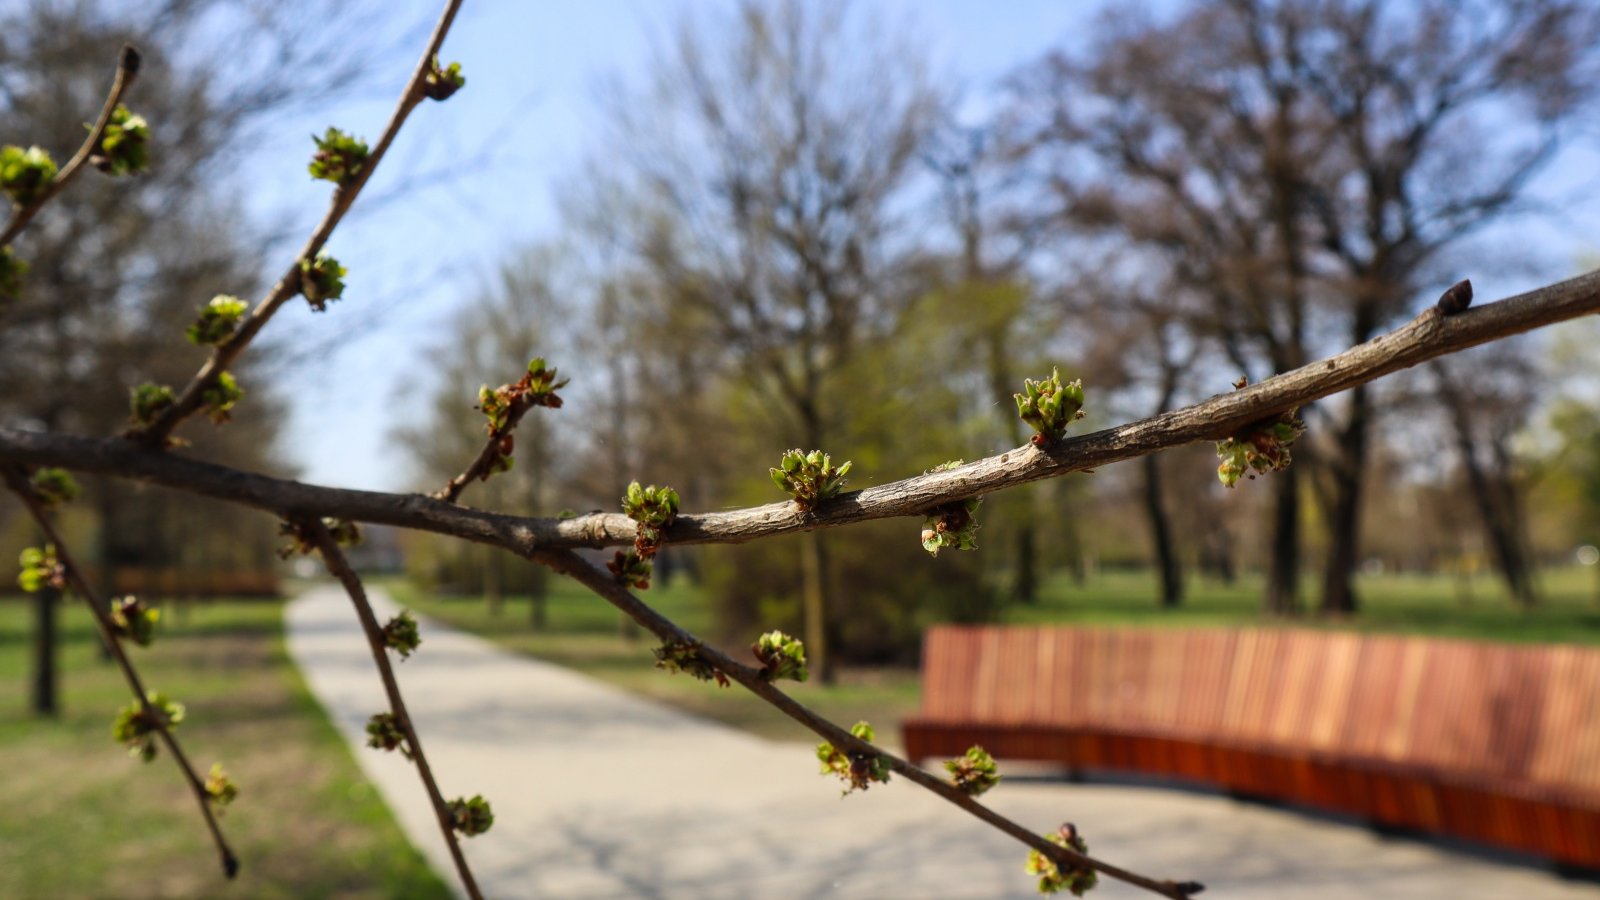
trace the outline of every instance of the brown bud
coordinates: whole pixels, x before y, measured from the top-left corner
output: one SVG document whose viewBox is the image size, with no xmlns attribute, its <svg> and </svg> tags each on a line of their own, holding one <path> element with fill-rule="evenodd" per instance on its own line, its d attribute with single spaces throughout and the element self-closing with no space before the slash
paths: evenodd
<svg viewBox="0 0 1600 900">
<path fill-rule="evenodd" d="M 1444 316 L 1453 316 L 1466 310 L 1470 304 L 1473 297 L 1473 291 L 1470 280 L 1462 280 L 1452 286 L 1443 293 L 1437 303 L 1437 307 Z"/>
</svg>

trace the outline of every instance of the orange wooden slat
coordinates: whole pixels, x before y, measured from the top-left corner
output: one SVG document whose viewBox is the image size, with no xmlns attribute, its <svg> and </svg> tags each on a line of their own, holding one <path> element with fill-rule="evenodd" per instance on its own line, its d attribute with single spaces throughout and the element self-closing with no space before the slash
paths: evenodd
<svg viewBox="0 0 1600 900">
<path fill-rule="evenodd" d="M 1008 755 L 1178 775 L 1539 852 L 1578 864 L 1600 865 L 1600 650 L 1567 646 L 1505 647 L 1473 642 L 1275 629 L 1256 631 L 953 627 L 931 629 L 924 639 L 924 691 L 919 719 L 907 724 L 907 749 L 959 753 L 976 733 Z"/>
</svg>

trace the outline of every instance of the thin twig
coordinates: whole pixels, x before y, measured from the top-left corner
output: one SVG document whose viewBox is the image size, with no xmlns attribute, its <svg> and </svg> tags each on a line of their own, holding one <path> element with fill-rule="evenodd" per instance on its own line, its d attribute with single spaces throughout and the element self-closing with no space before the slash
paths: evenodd
<svg viewBox="0 0 1600 900">
<path fill-rule="evenodd" d="M 300 265 L 303 260 L 314 260 L 380 163 L 412 110 L 424 100 L 425 80 L 463 0 L 448 0 L 414 72 L 402 92 L 396 107 L 382 134 L 353 180 L 335 188 L 328 211 L 296 256 L 286 272 L 229 337 L 215 347 L 207 360 L 174 401 L 148 426 L 132 431 L 129 436 L 154 446 L 163 447 L 174 429 L 202 407 L 204 394 L 243 351 L 276 311 L 300 290 L 302 273 Z"/>
<path fill-rule="evenodd" d="M 31 203 L 15 210 L 0 237 L 0 247 L 8 244 L 27 226 L 42 207 L 63 190 L 77 175 L 99 144 L 118 104 L 137 76 L 141 60 L 140 54 L 132 45 L 124 44 L 120 50 L 113 83 L 99 116 L 81 147 L 58 173 L 43 193 Z"/>
<path fill-rule="evenodd" d="M 512 434 L 524 416 L 536 403 L 531 395 L 523 394 L 514 398 L 507 410 L 504 423 L 500 428 L 491 431 L 485 444 L 471 464 L 462 472 L 450 480 L 443 488 L 432 495 L 435 499 L 454 504 L 467 486 L 474 481 L 486 478 L 496 460 L 501 454 L 502 441 Z"/>
<path fill-rule="evenodd" d="M 83 574 L 22 471 L 15 466 L 6 466 L 3 471 L 5 483 L 21 500 L 55 549 L 57 558 L 71 584 L 89 607 L 104 643 L 111 653 L 142 709 L 145 721 L 155 728 L 188 782 L 200 807 L 205 822 L 218 851 L 225 876 L 231 880 L 239 871 L 239 862 L 222 833 L 203 779 L 197 774 L 165 720 L 165 716 L 154 709 L 141 679 L 117 635 L 109 614 L 109 604 L 95 592 Z"/>
<path fill-rule="evenodd" d="M 884 759 L 895 772 L 957 806 L 1008 835 L 1046 855 L 1064 869 L 1090 867 L 1107 876 L 1177 900 L 1182 900 L 1204 889 L 1197 883 L 1152 879 L 1058 845 L 980 803 L 946 781 L 861 739 L 794 700 L 767 680 L 760 670 L 738 662 L 696 638 L 617 583 L 614 577 L 567 550 L 547 550 L 531 554 L 531 558 L 577 580 L 664 641 L 689 643 L 697 648 L 697 655 L 728 677 L 829 742 L 848 751 Z"/>
<path fill-rule="evenodd" d="M 480 900 L 482 895 L 462 850 L 449 808 L 438 787 L 407 709 L 386 650 L 383 635 L 359 577 L 351 567 L 335 539 L 318 517 L 301 515 L 294 520 L 296 527 L 316 545 L 328 570 L 344 587 L 354 606 L 381 677 L 393 716 L 405 735 L 411 757 L 433 805 L 437 822 L 443 834 L 460 878 L 469 897 Z"/>
<path fill-rule="evenodd" d="M 1600 271 L 1446 317 L 1431 309 L 1397 330 L 1332 357 L 1188 407 L 1061 442 L 1045 450 L 1029 445 L 952 469 L 909 478 L 850 493 L 819 505 L 803 518 L 789 501 L 738 510 L 680 514 L 666 533 L 667 544 L 736 543 L 809 529 L 838 527 L 865 520 L 920 515 L 943 504 L 1197 442 L 1220 439 L 1247 425 L 1396 371 L 1479 344 L 1600 311 Z M 0 461 L 53 466 L 140 480 L 283 514 L 295 511 L 441 533 L 526 554 L 541 548 L 628 546 L 635 540 L 636 523 L 621 514 L 589 514 L 566 519 L 520 517 L 466 508 L 416 494 L 395 494 L 314 486 L 148 450 L 130 442 L 66 436 L 0 427 Z"/>
</svg>

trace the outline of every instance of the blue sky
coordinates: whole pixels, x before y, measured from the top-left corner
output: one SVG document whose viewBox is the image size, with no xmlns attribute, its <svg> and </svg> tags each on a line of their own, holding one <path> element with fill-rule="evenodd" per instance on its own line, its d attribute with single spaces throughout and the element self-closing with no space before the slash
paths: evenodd
<svg viewBox="0 0 1600 900">
<path fill-rule="evenodd" d="M 555 181 L 573 170 L 591 132 L 593 99 L 603 76 L 636 76 L 685 9 L 711 13 L 722 4 L 676 0 L 564 0 L 540 3 L 467 3 L 449 38 L 443 58 L 462 61 L 469 86 L 446 103 L 419 108 L 329 247 L 351 270 L 346 299 L 319 317 L 292 303 L 270 327 L 285 342 L 325 348 L 330 334 L 351 338 L 345 347 L 296 360 L 284 384 L 294 396 L 287 450 L 306 480 L 352 487 L 395 489 L 408 487 L 404 454 L 386 436 L 392 424 L 414 413 L 418 400 L 394 390 L 396 384 L 426 385 L 429 362 L 422 355 L 452 309 L 469 299 L 504 256 L 556 231 Z M 1014 2 L 1001 11 L 989 3 L 883 1 L 869 5 L 889 22 L 909 22 L 924 38 L 935 69 L 971 86 L 973 97 L 1019 64 L 1069 36 L 1086 19 L 1088 6 L 1062 2 Z M 253 155 L 248 204 L 258 215 L 295 222 L 275 255 L 288 258 L 325 209 L 327 186 L 305 178 L 306 135 L 332 124 L 369 138 L 379 133 L 415 57 L 410 48 L 386 61 L 380 90 L 283 127 Z M 437 5 L 412 1 L 394 15 L 432 23 Z M 461 158 L 474 163 L 469 174 L 430 178 Z"/>
<path fill-rule="evenodd" d="M 714 0 L 550 0 L 543 2 L 467 3 L 445 47 L 444 59 L 462 61 L 468 87 L 447 102 L 420 107 L 329 247 L 351 270 L 345 300 L 318 317 L 291 303 L 269 329 L 286 347 L 319 347 L 317 353 L 295 353 L 283 384 L 294 396 L 286 449 L 307 481 L 376 489 L 408 488 L 405 455 L 387 438 L 390 427 L 419 413 L 423 400 L 395 385 L 426 386 L 430 361 L 423 354 L 453 310 L 469 299 L 506 255 L 556 231 L 555 182 L 574 170 L 596 120 L 590 109 L 603 75 L 637 76 L 649 62 L 652 47 L 688 7 L 704 14 L 724 6 Z M 1005 4 L 928 0 L 880 0 L 864 4 L 892 23 L 910 23 L 937 72 L 954 79 L 975 99 L 1016 66 L 1080 35 L 1097 5 L 1059 0 L 1009 0 Z M 290 223 L 287 240 L 272 250 L 271 272 L 288 259 L 326 207 L 327 188 L 304 175 L 310 133 L 334 124 L 370 139 L 380 131 L 417 52 L 407 47 L 371 75 L 380 88 L 298 122 L 287 123 L 250 158 L 245 204 L 261 217 Z M 1522 231 L 1549 259 L 1570 261 L 1596 247 L 1597 205 L 1591 203 L 1553 223 Z M 1553 198 L 1594 187 L 1595 154 L 1571 154 L 1544 179 L 1543 191 Z M 1482 299 L 1531 286 L 1551 273 L 1541 272 L 1471 273 Z M 394 3 L 394 25 L 417 28 L 434 21 L 437 3 Z M 345 344 L 330 348 L 334 334 Z"/>
</svg>

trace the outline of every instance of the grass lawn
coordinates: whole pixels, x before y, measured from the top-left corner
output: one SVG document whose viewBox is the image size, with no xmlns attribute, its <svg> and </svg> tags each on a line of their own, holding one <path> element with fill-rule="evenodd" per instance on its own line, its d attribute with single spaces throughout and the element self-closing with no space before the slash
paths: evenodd
<svg viewBox="0 0 1600 900">
<path fill-rule="evenodd" d="M 1291 618 L 1267 618 L 1260 615 L 1261 578 L 1245 577 L 1230 585 L 1192 578 L 1183 606 L 1165 611 L 1156 605 L 1157 590 L 1152 575 L 1142 572 L 1106 572 L 1079 585 L 1062 573 L 1046 579 L 1038 605 L 1009 607 L 1006 616 L 1007 623 L 1208 627 L 1276 625 L 1422 634 L 1445 637 L 1508 641 L 1600 643 L 1600 603 L 1595 598 L 1596 574 L 1593 569 L 1572 567 L 1542 571 L 1539 577 L 1544 602 L 1528 611 L 1514 605 L 1499 580 L 1489 573 L 1467 580 L 1438 575 L 1398 574 L 1359 576 L 1355 586 L 1363 607 L 1354 617 L 1330 618 L 1309 613 Z M 1319 587 L 1308 580 L 1302 587 L 1302 601 L 1312 601 Z"/>
<path fill-rule="evenodd" d="M 1079 584 L 1063 573 L 1046 579 L 1038 604 L 1007 608 L 1006 623 L 1205 627 L 1278 625 L 1413 633 L 1489 640 L 1600 643 L 1600 604 L 1595 601 L 1595 571 L 1575 567 L 1543 572 L 1544 603 L 1532 611 L 1515 608 L 1494 576 L 1484 575 L 1466 581 L 1444 576 L 1398 575 L 1361 576 L 1356 585 L 1364 606 L 1357 616 L 1334 620 L 1310 614 L 1281 620 L 1260 615 L 1260 579 L 1246 577 L 1230 585 L 1193 579 L 1184 606 L 1168 611 L 1156 606 L 1153 576 L 1142 572 L 1106 572 Z M 737 687 L 725 690 L 653 669 L 652 638 L 644 633 L 629 641 L 620 636 L 619 613 L 575 583 L 554 578 L 547 604 L 547 628 L 533 631 L 526 597 L 510 597 L 497 614 L 481 598 L 431 597 L 402 579 L 383 582 L 399 602 L 514 650 L 568 667 L 678 708 L 776 739 L 812 740 L 810 733 Z M 919 685 L 914 669 L 845 669 L 833 688 L 810 683 L 786 686 L 800 701 L 839 722 L 872 721 L 881 737 L 897 740 L 899 722 L 917 709 Z M 693 633 L 711 632 L 709 607 L 695 588 L 680 581 L 667 588 L 652 588 L 644 598 Z M 1317 585 L 1308 581 L 1302 596 L 1314 598 Z"/>
<path fill-rule="evenodd" d="M 226 883 L 192 795 L 165 751 L 148 766 L 130 757 L 109 735 L 114 715 L 131 697 L 115 666 L 101 661 L 91 619 L 78 601 L 61 608 L 62 713 L 52 721 L 27 714 L 32 599 L 0 599 L 0 803 L 0 898 L 142 897 L 449 897 L 448 891 L 411 847 L 294 670 L 285 653 L 278 602 L 222 602 L 197 606 L 185 616 L 167 609 L 154 647 L 133 651 L 147 685 L 187 704 L 187 716 L 177 733 L 201 773 L 219 759 L 240 786 L 240 796 L 221 821 L 243 866 L 235 884 Z"/>
<path fill-rule="evenodd" d="M 736 685 L 725 688 L 655 669 L 652 650 L 659 642 L 642 630 L 631 640 L 620 635 L 620 614 L 582 586 L 565 579 L 552 579 L 547 605 L 547 629 L 536 632 L 530 627 L 528 599 L 511 597 L 497 616 L 481 598 L 433 598 L 401 579 L 381 582 L 397 601 L 423 613 L 485 637 L 509 649 L 564 666 L 674 707 L 778 740 L 816 741 L 815 735 Z M 883 740 L 898 743 L 898 722 L 915 710 L 918 700 L 917 674 L 913 669 L 844 669 L 836 686 L 823 687 L 814 682 L 783 684 L 785 690 L 823 715 L 847 725 L 862 719 L 872 722 Z M 696 635 L 710 632 L 709 612 L 700 593 L 680 580 L 666 588 L 654 587 L 645 595 L 657 608 Z M 729 652 L 748 652 L 731 646 Z"/>
</svg>

